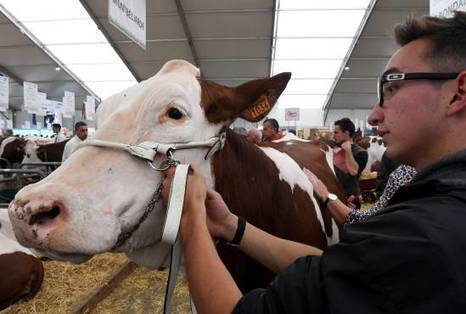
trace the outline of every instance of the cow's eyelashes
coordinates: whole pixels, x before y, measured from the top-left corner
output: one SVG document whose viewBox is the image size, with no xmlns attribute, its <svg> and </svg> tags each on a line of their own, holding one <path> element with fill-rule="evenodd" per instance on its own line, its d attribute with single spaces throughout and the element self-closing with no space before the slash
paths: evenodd
<svg viewBox="0 0 466 314">
<path fill-rule="evenodd" d="M 168 114 L 169 118 L 176 120 L 178 120 L 182 118 L 183 117 L 183 113 L 177 108 L 173 107 L 168 110 Z"/>
</svg>

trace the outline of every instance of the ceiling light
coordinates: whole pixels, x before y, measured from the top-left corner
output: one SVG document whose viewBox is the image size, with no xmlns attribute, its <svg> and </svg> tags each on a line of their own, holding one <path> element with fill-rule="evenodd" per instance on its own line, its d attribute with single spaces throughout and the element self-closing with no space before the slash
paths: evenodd
<svg viewBox="0 0 466 314">
<path fill-rule="evenodd" d="M 349 66 L 345 66 L 344 70 L 347 71 L 351 70 L 350 69 L 350 67 Z"/>
<path fill-rule="evenodd" d="M 60 71 L 61 69 L 58 65 L 56 68 L 55 66 L 55 71 Z"/>
</svg>

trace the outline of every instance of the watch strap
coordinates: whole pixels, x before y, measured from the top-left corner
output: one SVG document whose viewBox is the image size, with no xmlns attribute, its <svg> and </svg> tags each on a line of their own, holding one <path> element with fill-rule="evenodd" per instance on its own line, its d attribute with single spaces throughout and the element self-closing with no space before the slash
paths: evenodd
<svg viewBox="0 0 466 314">
<path fill-rule="evenodd" d="M 243 217 L 239 216 L 238 215 L 238 219 L 237 228 L 235 234 L 232 240 L 225 243 L 229 244 L 227 245 L 230 245 L 238 247 L 244 235 L 246 225 L 246 221 Z"/>
</svg>

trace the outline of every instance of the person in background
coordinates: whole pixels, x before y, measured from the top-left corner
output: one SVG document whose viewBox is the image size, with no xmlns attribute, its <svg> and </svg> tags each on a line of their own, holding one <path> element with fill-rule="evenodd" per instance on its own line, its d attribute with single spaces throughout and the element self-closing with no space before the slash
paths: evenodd
<svg viewBox="0 0 466 314">
<path fill-rule="evenodd" d="M 246 138 L 248 141 L 256 145 L 260 143 L 262 138 L 262 133 L 259 129 L 255 128 L 252 128 L 248 130 Z"/>
<path fill-rule="evenodd" d="M 73 153 L 80 143 L 87 139 L 88 132 L 87 125 L 85 122 L 81 121 L 75 124 L 75 135 L 66 143 L 63 154 L 62 161 L 64 161 Z"/>
<path fill-rule="evenodd" d="M 53 125 L 52 123 L 52 128 L 54 135 L 51 137 L 54 139 L 54 143 L 57 143 L 66 140 L 66 137 L 61 132 L 61 125 L 58 123 L 54 123 Z"/>
<path fill-rule="evenodd" d="M 359 146 L 353 143 L 353 137 L 355 133 L 355 126 L 349 118 L 342 118 L 342 119 L 335 121 L 334 137 L 339 147 L 334 148 L 334 163 L 336 175 L 343 187 L 347 198 L 354 208 L 359 209 L 361 205 L 361 193 L 359 185 L 359 178 L 366 165 L 368 158 L 368 153 Z"/>
<path fill-rule="evenodd" d="M 385 151 L 380 162 L 379 169 L 377 170 L 376 185 L 376 191 L 377 197 L 380 197 L 385 189 L 386 186 L 390 175 L 390 174 L 401 165 L 398 161 L 393 160 L 388 157 L 386 152 Z"/>
<path fill-rule="evenodd" d="M 200 313 L 435 313 L 466 313 L 466 249 L 466 131 L 466 18 L 466 12 L 456 12 L 452 18 L 424 17 L 411 17 L 395 28 L 395 38 L 401 47 L 389 60 L 379 80 L 379 99 L 369 115 L 369 124 L 376 126 L 386 145 L 389 157 L 415 168 L 418 172 L 413 181 L 398 190 L 385 208 L 362 223 L 349 224 L 341 234 L 340 242 L 322 250 L 270 235 L 231 213 L 219 194 L 208 188 L 200 171 L 194 166 L 188 180 L 180 228 L 188 285 L 197 309 Z M 243 296 L 216 252 L 212 237 L 235 242 L 242 252 L 277 273 L 275 280 L 266 289 L 256 289 Z M 162 194 L 165 204 L 174 171 L 169 169 Z"/>
<path fill-rule="evenodd" d="M 327 199 L 329 192 L 327 188 L 323 182 L 315 176 L 312 172 L 307 169 L 303 170 L 314 188 L 314 191 L 318 198 L 320 200 L 324 203 L 326 207 L 339 226 L 347 225 L 352 223 L 363 222 L 371 216 L 375 214 L 380 210 L 388 206 L 390 200 L 398 189 L 410 183 L 414 178 L 417 172 L 413 167 L 406 165 L 400 165 L 390 174 L 383 192 L 377 202 L 370 207 L 364 210 L 351 208 L 347 206 L 339 200 L 337 200 L 330 202 Z"/>
<path fill-rule="evenodd" d="M 272 118 L 268 119 L 266 119 L 263 123 L 263 127 L 262 134 L 263 138 L 262 139 L 264 142 L 277 140 L 282 138 L 283 136 L 279 131 L 279 124 L 277 120 Z"/>
</svg>

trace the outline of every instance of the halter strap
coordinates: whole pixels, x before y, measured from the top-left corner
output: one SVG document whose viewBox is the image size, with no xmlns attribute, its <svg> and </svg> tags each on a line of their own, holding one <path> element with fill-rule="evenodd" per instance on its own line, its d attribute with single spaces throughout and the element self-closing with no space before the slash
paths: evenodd
<svg viewBox="0 0 466 314">
<path fill-rule="evenodd" d="M 223 148 L 225 140 L 225 133 L 223 133 L 218 136 L 213 137 L 205 141 L 195 141 L 184 143 L 160 143 L 153 141 L 144 141 L 137 145 L 133 145 L 121 143 L 102 140 L 85 140 L 76 148 L 79 149 L 86 146 L 93 146 L 102 147 L 126 151 L 130 154 L 141 159 L 152 162 L 154 160 L 157 153 L 168 155 L 169 152 L 180 150 L 198 148 L 210 148 L 205 158 L 206 159 L 210 158 L 215 152 Z"/>
</svg>

